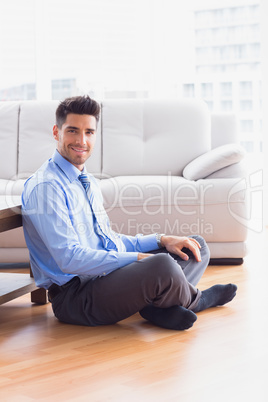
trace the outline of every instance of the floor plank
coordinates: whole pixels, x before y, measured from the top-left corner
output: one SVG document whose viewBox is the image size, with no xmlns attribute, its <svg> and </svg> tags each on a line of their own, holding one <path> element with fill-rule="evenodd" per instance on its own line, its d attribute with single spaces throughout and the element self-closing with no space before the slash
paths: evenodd
<svg viewBox="0 0 268 402">
<path fill-rule="evenodd" d="M 29 294 L 0 306 L 0 389 L 1 401 L 89 401 L 93 402 L 112 401 L 181 401 L 186 402 L 207 401 L 242 401 L 255 400 L 259 402 L 267 401 L 266 386 L 268 375 L 267 363 L 268 359 L 268 319 L 266 311 L 268 304 L 267 284 L 268 280 L 267 265 L 264 256 L 268 236 L 256 234 L 254 246 L 242 266 L 209 266 L 199 285 L 201 290 L 214 284 L 234 282 L 238 285 L 237 296 L 231 303 L 223 307 L 211 309 L 198 314 L 198 319 L 193 328 L 184 332 L 170 331 L 155 327 L 142 320 L 138 314 L 113 326 L 90 328 L 61 324 L 54 318 L 50 304 L 39 306 L 31 304 Z"/>
</svg>

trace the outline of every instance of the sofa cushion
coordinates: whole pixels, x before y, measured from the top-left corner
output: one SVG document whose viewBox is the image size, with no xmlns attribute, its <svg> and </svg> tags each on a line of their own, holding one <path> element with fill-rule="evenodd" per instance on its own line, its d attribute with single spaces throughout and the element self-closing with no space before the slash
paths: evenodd
<svg viewBox="0 0 268 402">
<path fill-rule="evenodd" d="M 8 180 L 0 179 L 0 195 L 12 195 L 16 196 L 21 195 L 23 190 L 25 179 L 12 180 Z"/>
<path fill-rule="evenodd" d="M 189 181 L 181 177 L 173 176 L 120 176 L 100 181 L 104 202 L 104 206 L 111 220 L 113 229 L 119 232 L 133 235 L 137 232 L 147 234 L 154 232 L 166 233 L 179 235 L 200 234 L 208 241 L 213 242 L 245 241 L 247 234 L 247 228 L 240 220 L 244 222 L 247 218 L 247 214 L 245 202 L 245 190 L 241 183 L 241 179 L 218 179 Z"/>
<path fill-rule="evenodd" d="M 208 176 L 221 169 L 239 162 L 243 159 L 245 155 L 245 151 L 240 145 L 234 144 L 228 144 L 216 148 L 202 155 L 195 159 L 186 166 L 183 171 L 183 175 L 186 179 L 191 180 L 197 180 L 202 179 Z"/>
<path fill-rule="evenodd" d="M 18 131 L 19 102 L 0 102 L 0 129 L 1 147 L 0 170 L 0 175 L 1 179 L 14 179 L 17 172 L 17 153 Z"/>
<path fill-rule="evenodd" d="M 243 160 L 241 162 L 232 164 L 217 171 L 205 177 L 205 179 L 228 178 L 242 178 L 246 177 L 248 171 L 248 167 L 246 162 L 247 161 Z"/>
<path fill-rule="evenodd" d="M 102 105 L 103 125 L 103 168 L 104 176 L 133 175 L 182 175 L 183 168 L 192 160 L 211 149 L 210 124 L 210 116 L 206 104 L 200 100 L 187 100 L 105 100 Z"/>
</svg>

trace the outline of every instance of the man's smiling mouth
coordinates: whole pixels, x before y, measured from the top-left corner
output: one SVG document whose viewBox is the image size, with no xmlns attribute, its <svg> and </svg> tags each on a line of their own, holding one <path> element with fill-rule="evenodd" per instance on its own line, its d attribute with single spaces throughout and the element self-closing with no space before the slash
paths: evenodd
<svg viewBox="0 0 268 402">
<path fill-rule="evenodd" d="M 87 152 L 87 149 L 72 147 L 71 148 L 71 149 L 78 153 L 82 153 L 80 154 Z"/>
</svg>

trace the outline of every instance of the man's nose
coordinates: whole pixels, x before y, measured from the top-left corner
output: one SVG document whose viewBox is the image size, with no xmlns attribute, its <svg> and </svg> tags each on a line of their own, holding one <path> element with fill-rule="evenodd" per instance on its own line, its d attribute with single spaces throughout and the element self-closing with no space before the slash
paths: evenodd
<svg viewBox="0 0 268 402">
<path fill-rule="evenodd" d="M 81 131 L 79 137 L 78 136 L 78 141 L 81 145 L 85 145 L 86 143 L 86 133 L 83 131 Z"/>
</svg>

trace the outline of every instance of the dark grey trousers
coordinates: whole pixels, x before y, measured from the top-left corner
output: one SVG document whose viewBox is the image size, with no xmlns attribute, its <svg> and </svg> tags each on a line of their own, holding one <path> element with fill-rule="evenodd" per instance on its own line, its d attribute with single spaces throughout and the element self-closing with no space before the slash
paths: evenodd
<svg viewBox="0 0 268 402">
<path fill-rule="evenodd" d="M 52 299 L 52 307 L 55 315 L 60 321 L 72 324 L 91 326 L 113 324 L 134 314 L 149 305 L 164 308 L 179 305 L 192 310 L 198 303 L 201 293 L 196 287 L 208 264 L 210 255 L 206 242 L 201 236 L 191 236 L 197 239 L 201 246 L 201 262 L 197 262 L 188 248 L 183 250 L 191 257 L 186 261 L 175 255 L 170 255 L 164 248 L 152 252 L 154 255 L 128 265 L 102 277 L 79 276 L 75 280 Z"/>
</svg>

